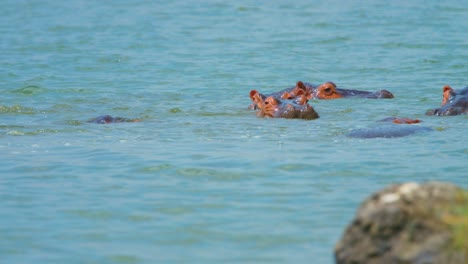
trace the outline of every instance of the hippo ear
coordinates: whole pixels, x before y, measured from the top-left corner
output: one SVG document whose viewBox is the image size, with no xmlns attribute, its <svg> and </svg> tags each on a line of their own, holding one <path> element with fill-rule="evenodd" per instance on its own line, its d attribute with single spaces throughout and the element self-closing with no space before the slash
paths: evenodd
<svg viewBox="0 0 468 264">
<path fill-rule="evenodd" d="M 251 90 L 250 93 L 250 97 L 253 102 L 257 102 L 255 101 L 259 99 L 258 98 L 262 99 L 261 98 L 258 91 L 256 90 Z"/>
<path fill-rule="evenodd" d="M 255 105 L 260 108 L 263 103 L 263 100 L 260 94 L 257 90 L 251 90 L 250 95 L 250 97 L 254 104 Z"/>
<path fill-rule="evenodd" d="M 453 90 L 449 85 L 445 85 L 443 88 L 443 93 L 447 92 L 448 91 L 453 91 Z"/>
<path fill-rule="evenodd" d="M 307 89 L 303 82 L 302 81 L 298 81 L 296 85 L 296 88 L 298 88 L 305 91 Z"/>
<path fill-rule="evenodd" d="M 306 91 L 301 89 L 299 90 L 297 90 L 296 93 L 296 97 L 299 96 L 305 95 L 306 93 Z"/>
<path fill-rule="evenodd" d="M 454 90 L 448 85 L 445 85 L 443 88 L 443 96 L 441 106 L 444 106 L 450 99 L 454 94 Z"/>
<path fill-rule="evenodd" d="M 302 81 L 298 81 L 296 85 L 297 90 L 299 90 L 303 91 L 303 93 L 299 93 L 296 95 L 305 95 L 307 98 L 307 100 L 312 98 L 313 96 L 313 90 L 309 87 L 306 86 Z"/>
<path fill-rule="evenodd" d="M 300 105 L 304 105 L 304 104 L 308 103 L 308 97 L 305 93 L 303 94 L 298 98 L 300 99 L 295 102 Z"/>
</svg>

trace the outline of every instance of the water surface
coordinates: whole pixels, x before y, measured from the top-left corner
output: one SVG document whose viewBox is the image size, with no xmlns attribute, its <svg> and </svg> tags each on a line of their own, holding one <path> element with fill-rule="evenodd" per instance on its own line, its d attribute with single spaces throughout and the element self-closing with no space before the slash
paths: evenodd
<svg viewBox="0 0 468 264">
<path fill-rule="evenodd" d="M 265 4 L 247 0 L 231 2 L 208 1 L 4 1 L 0 13 L 1 47 L 0 88 L 0 259 L 2 263 L 159 263 L 178 262 L 213 263 L 228 262 L 333 263 L 333 248 L 363 199 L 384 186 L 407 181 L 448 181 L 467 188 L 467 116 L 431 117 L 423 115 L 426 110 L 440 105 L 443 84 L 458 88 L 466 86 L 468 51 L 467 19 L 468 9 L 461 1 L 429 2 L 423 1 L 359 2 L 271 1 Z M 250 89 L 270 92 L 292 86 L 299 80 L 316 83 L 332 80 L 341 87 L 368 90 L 389 89 L 397 98 L 389 100 L 368 100 L 358 99 L 310 102 L 322 118 L 313 121 L 257 118 L 254 112 L 247 110 Z M 344 136 L 351 130 L 381 125 L 375 122 L 390 115 L 422 119 L 433 131 L 392 139 L 357 139 Z M 86 123 L 88 119 L 104 114 L 141 119 L 140 123 L 100 125 Z"/>
</svg>

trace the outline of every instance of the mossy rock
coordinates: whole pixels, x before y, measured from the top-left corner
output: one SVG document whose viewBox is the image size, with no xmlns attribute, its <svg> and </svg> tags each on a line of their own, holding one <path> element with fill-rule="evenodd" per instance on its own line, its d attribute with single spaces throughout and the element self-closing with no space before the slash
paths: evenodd
<svg viewBox="0 0 468 264">
<path fill-rule="evenodd" d="M 359 209 L 354 220 L 347 228 L 342 238 L 335 247 L 335 258 L 337 263 L 468 263 L 468 192 L 452 184 L 436 182 L 430 182 L 422 184 L 408 183 L 391 186 L 376 193 L 366 200 Z"/>
</svg>

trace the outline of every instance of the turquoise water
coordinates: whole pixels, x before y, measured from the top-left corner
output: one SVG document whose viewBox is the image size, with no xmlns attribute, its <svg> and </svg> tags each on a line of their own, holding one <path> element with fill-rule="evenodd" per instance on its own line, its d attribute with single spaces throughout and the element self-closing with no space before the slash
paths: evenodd
<svg viewBox="0 0 468 264">
<path fill-rule="evenodd" d="M 333 248 L 363 199 L 384 186 L 405 181 L 448 181 L 467 188 L 467 116 L 443 117 L 424 116 L 425 111 L 440 105 L 443 85 L 448 84 L 455 88 L 467 87 L 468 65 L 468 8 L 463 1 L 322 2 L 310 1 L 234 1 L 7 1 L 0 8 L 1 51 L 0 88 L 0 263 L 260 263 L 333 263 Z M 388 88 L 396 99 L 386 100 L 355 99 L 311 102 L 322 118 L 313 121 L 257 118 L 248 108 L 250 89 L 269 92 L 292 86 L 299 80 L 316 83 L 332 80 L 341 87 L 373 91 Z M 351 130 L 379 125 L 374 121 L 394 115 L 420 119 L 435 131 L 391 139 L 357 139 L 344 136 Z M 106 125 L 88 124 L 86 120 L 103 114 L 142 119 L 141 123 L 123 123 Z"/>
</svg>

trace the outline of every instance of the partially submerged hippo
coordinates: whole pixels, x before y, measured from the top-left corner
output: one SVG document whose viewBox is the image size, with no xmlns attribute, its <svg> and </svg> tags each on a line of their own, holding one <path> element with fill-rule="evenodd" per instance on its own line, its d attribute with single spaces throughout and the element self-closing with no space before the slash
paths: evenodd
<svg viewBox="0 0 468 264">
<path fill-rule="evenodd" d="M 418 119 L 412 119 L 401 117 L 389 117 L 378 121 L 381 122 L 391 122 L 397 124 L 412 124 L 421 123 L 422 121 Z"/>
<path fill-rule="evenodd" d="M 286 99 L 278 98 L 274 96 L 270 96 L 266 97 L 266 98 L 256 90 L 252 90 L 250 93 L 250 97 L 255 107 L 254 109 L 258 109 L 257 115 L 260 117 L 285 118 L 296 118 L 309 120 L 319 118 L 319 116 L 312 106 L 311 107 L 308 103 L 307 95 L 301 92 L 293 99 Z"/>
<path fill-rule="evenodd" d="M 304 95 L 307 100 L 309 100 L 313 97 L 313 93 L 316 88 L 315 86 L 309 83 L 305 83 L 301 81 L 296 82 L 296 86 L 279 92 L 280 94 L 280 98 L 285 99 L 293 99 L 297 97 L 297 96 Z"/>
<path fill-rule="evenodd" d="M 376 92 L 363 91 L 357 90 L 337 88 L 336 84 L 332 82 L 326 82 L 315 89 L 313 93 L 313 98 L 318 99 L 334 99 L 350 97 L 357 97 L 374 99 L 387 98 L 394 98 L 393 94 L 387 90 L 384 89 Z"/>
<path fill-rule="evenodd" d="M 264 94 L 257 92 L 263 101 L 264 100 L 269 97 L 271 97 L 279 99 L 287 99 L 291 100 L 299 96 L 305 95 L 305 98 L 308 100 L 312 98 L 312 94 L 315 88 L 312 84 L 308 83 L 303 83 L 302 81 L 298 81 L 294 87 L 286 88 L 286 89 L 268 94 Z M 257 106 L 255 102 L 249 106 L 249 109 L 257 109 Z"/>
<path fill-rule="evenodd" d="M 458 91 L 454 90 L 449 85 L 443 86 L 443 97 L 441 107 L 429 110 L 426 113 L 426 115 L 449 116 L 464 114 L 468 113 L 468 86 Z"/>
<path fill-rule="evenodd" d="M 113 117 L 109 115 L 104 115 L 91 119 L 87 121 L 88 123 L 105 124 L 113 123 L 128 122 L 137 122 L 141 121 L 138 119 L 132 119 L 120 117 Z"/>
<path fill-rule="evenodd" d="M 389 98 L 394 98 L 393 94 L 387 90 L 382 90 L 375 92 L 364 91 L 349 89 L 337 88 L 336 84 L 332 82 L 327 82 L 317 86 L 306 82 L 298 81 L 294 87 L 286 88 L 286 89 L 268 94 L 263 94 L 259 93 L 260 97 L 264 100 L 268 97 L 273 97 L 279 99 L 293 99 L 300 95 L 304 94 L 308 100 L 313 99 L 332 99 L 352 97 L 368 98 L 372 99 Z M 248 109 L 257 109 L 255 104 L 251 104 Z"/>
<path fill-rule="evenodd" d="M 366 128 L 357 129 L 353 130 L 345 136 L 356 138 L 389 138 L 402 137 L 410 135 L 417 133 L 422 132 L 432 131 L 432 128 L 423 126 L 415 126 L 409 125 L 422 122 L 421 120 L 415 119 L 404 118 L 396 117 L 390 117 L 378 121 L 381 122 L 389 122 L 394 123 L 390 125 L 384 125 Z M 403 124 L 404 125 L 392 125 L 394 124 Z"/>
</svg>

